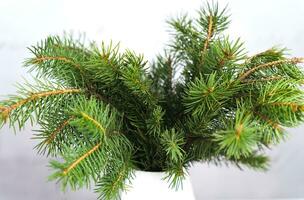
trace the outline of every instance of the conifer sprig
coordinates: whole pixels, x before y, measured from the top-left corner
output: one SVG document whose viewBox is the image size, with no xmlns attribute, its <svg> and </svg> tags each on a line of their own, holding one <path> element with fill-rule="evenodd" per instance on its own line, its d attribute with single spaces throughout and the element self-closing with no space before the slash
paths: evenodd
<svg viewBox="0 0 304 200">
<path fill-rule="evenodd" d="M 62 103 L 67 103 L 73 98 L 77 95 L 82 94 L 83 90 L 79 88 L 67 88 L 61 85 L 55 84 L 49 81 L 42 81 L 38 79 L 35 79 L 37 85 L 32 85 L 27 82 L 22 85 L 18 85 L 18 96 L 11 96 L 10 99 L 0 102 L 1 113 L 0 113 L 2 121 L 3 122 L 9 121 L 10 125 L 13 126 L 17 123 L 19 129 L 21 129 L 29 119 L 33 122 L 42 118 L 44 114 L 51 108 L 55 109 L 57 107 L 62 105 Z"/>
<path fill-rule="evenodd" d="M 119 199 L 122 191 L 126 190 L 134 177 L 136 170 L 166 172 L 165 178 L 174 189 L 182 186 L 182 182 L 188 174 L 188 168 L 195 162 L 235 165 L 240 168 L 247 167 L 256 170 L 266 170 L 269 166 L 269 160 L 265 154 L 264 149 L 284 141 L 288 135 L 285 127 L 294 127 L 304 122 L 304 93 L 302 89 L 304 73 L 299 64 L 304 62 L 303 58 L 290 58 L 286 56 L 286 50 L 273 47 L 249 57 L 243 43 L 239 38 L 234 40 L 224 34 L 229 24 L 230 20 L 227 8 L 221 9 L 217 3 L 210 3 L 199 9 L 197 16 L 193 18 L 185 14 L 169 20 L 172 38 L 163 53 L 158 55 L 150 65 L 142 55 L 129 50 L 122 51 L 117 44 L 93 43 L 88 44 L 68 36 L 51 36 L 28 49 L 34 54 L 24 65 L 37 74 L 34 85 L 26 83 L 19 86 L 18 94 L 0 102 L 0 125 L 7 123 L 14 127 L 23 128 L 27 120 L 38 124 L 40 128 L 33 137 L 38 141 L 36 148 L 39 153 L 52 157 L 50 165 L 54 172 L 49 179 L 60 180 L 64 188 L 68 185 L 73 189 L 94 185 L 99 199 Z"/>
</svg>

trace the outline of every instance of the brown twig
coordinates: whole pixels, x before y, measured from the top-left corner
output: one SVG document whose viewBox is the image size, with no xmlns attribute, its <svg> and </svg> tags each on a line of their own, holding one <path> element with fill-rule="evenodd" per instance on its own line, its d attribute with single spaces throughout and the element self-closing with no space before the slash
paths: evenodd
<svg viewBox="0 0 304 200">
<path fill-rule="evenodd" d="M 202 56 L 201 61 L 201 65 L 203 62 L 204 56 L 206 52 L 211 38 L 213 34 L 213 17 L 211 16 L 209 16 L 209 21 L 208 30 L 207 37 L 205 41 L 203 49 L 201 53 Z"/>
</svg>

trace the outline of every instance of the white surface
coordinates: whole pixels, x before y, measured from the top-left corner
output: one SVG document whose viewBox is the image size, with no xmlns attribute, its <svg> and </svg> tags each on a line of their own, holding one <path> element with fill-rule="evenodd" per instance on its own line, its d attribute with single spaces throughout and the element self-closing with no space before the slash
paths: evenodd
<svg viewBox="0 0 304 200">
<path fill-rule="evenodd" d="M 0 94 L 14 93 L 15 89 L 12 84 L 21 81 L 21 76 L 29 77 L 21 66 L 24 58 L 29 57 L 26 47 L 31 45 L 50 34 L 73 30 L 77 33 L 86 32 L 87 38 L 98 41 L 111 39 L 121 42 L 123 46 L 145 54 L 150 60 L 157 53 L 161 51 L 168 38 L 167 27 L 164 21 L 169 17 L 181 11 L 194 11 L 205 1 L 197 0 L 156 0 L 152 1 L 134 0 L 89 0 L 85 1 L 41 0 L 0 0 Z M 257 198 L 261 199 L 282 198 L 304 198 L 304 141 L 303 126 L 290 131 L 292 135 L 287 142 L 274 148 L 271 153 L 272 167 L 268 173 L 260 173 L 247 170 L 243 171 L 233 168 L 209 166 L 198 164 L 192 168 L 190 172 L 194 190 L 197 199 L 210 199 L 227 198 L 234 199 Z M 264 50 L 274 45 L 281 44 L 291 49 L 292 56 L 304 56 L 304 16 L 304 0 L 257 0 L 253 1 L 231 0 L 229 4 L 232 15 L 232 23 L 229 32 L 232 37 L 241 36 L 250 54 Z M 29 139 L 32 133 L 29 128 L 15 136 L 12 130 L 5 128 L 0 131 L 0 200 L 41 200 L 39 199 L 54 200 L 60 199 L 87 200 L 95 199 L 96 195 L 89 191 L 84 190 L 76 193 L 68 192 L 64 194 L 59 191 L 59 186 L 52 182 L 47 182 L 46 178 L 49 173 L 47 166 L 47 159 L 37 156 L 32 149 L 36 142 Z M 229 0 L 219 0 L 223 6 Z"/>
<path fill-rule="evenodd" d="M 157 172 L 150 172 L 136 171 L 134 180 L 132 181 L 132 185 L 129 189 L 127 193 L 122 193 L 122 200 L 137 200 L 135 199 L 142 200 L 140 199 L 149 200 L 158 200 L 162 199 L 171 200 L 194 200 L 194 196 L 189 176 L 183 182 L 183 189 L 176 191 L 168 188 L 168 183 L 162 179 L 167 175 L 165 173 Z"/>
</svg>

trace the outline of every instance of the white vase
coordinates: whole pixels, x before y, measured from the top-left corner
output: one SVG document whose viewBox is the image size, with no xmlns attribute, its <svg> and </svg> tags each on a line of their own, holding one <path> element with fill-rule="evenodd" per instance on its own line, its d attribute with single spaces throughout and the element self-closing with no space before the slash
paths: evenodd
<svg viewBox="0 0 304 200">
<path fill-rule="evenodd" d="M 127 192 L 123 192 L 121 198 L 123 200 L 172 200 L 170 199 L 179 200 L 195 200 L 189 175 L 183 182 L 183 187 L 178 190 L 176 190 L 169 188 L 169 183 L 165 180 L 161 180 L 167 175 L 163 172 L 154 172 L 136 171 L 135 176 L 130 187 Z"/>
</svg>

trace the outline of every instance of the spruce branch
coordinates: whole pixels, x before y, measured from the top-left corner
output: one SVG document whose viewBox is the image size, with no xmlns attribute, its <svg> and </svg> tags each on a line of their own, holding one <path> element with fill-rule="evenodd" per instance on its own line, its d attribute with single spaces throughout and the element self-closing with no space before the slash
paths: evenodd
<svg viewBox="0 0 304 200">
<path fill-rule="evenodd" d="M 231 97 L 235 89 L 230 87 L 230 80 L 225 80 L 224 77 L 219 76 L 215 73 L 210 75 L 206 81 L 203 78 L 203 77 L 195 79 L 195 81 L 188 84 L 188 88 L 189 88 L 184 97 L 184 103 L 186 107 L 186 112 L 190 112 L 194 115 L 201 115 L 212 110 L 214 112 L 220 109 L 221 105 Z"/>
<path fill-rule="evenodd" d="M 213 36 L 219 32 L 224 30 L 228 24 L 229 23 L 228 19 L 229 18 L 225 16 L 226 14 L 226 8 L 224 8 L 220 13 L 219 8 L 217 3 L 211 5 L 211 4 L 207 3 L 206 9 L 202 8 L 199 12 L 199 18 L 196 22 L 202 27 L 206 34 L 206 36 L 203 48 L 201 53 L 202 55 L 201 65 L 204 61 L 205 53 L 206 53 L 209 45 Z"/>
<path fill-rule="evenodd" d="M 101 145 L 101 143 L 96 144 L 92 149 L 91 149 L 76 160 L 69 165 L 68 167 L 63 170 L 63 175 L 66 175 L 73 169 L 82 161 L 96 151 Z"/>
<path fill-rule="evenodd" d="M 37 79 L 36 80 L 38 86 L 30 85 L 32 84 L 25 83 L 24 86 L 19 85 L 19 96 L 13 96 L 9 99 L 5 101 L 1 102 L 1 117 L 4 123 L 9 119 L 11 127 L 17 122 L 20 130 L 24 126 L 25 122 L 29 119 L 34 120 L 32 113 L 34 113 L 37 120 L 41 118 L 44 112 L 46 112 L 45 108 L 48 106 L 53 106 L 54 109 L 63 101 L 67 101 L 73 97 L 73 95 L 82 94 L 84 90 L 77 88 L 65 88 L 62 86 L 54 84 L 50 82 L 43 82 Z"/>
<path fill-rule="evenodd" d="M 38 153 L 45 154 L 53 156 L 57 156 L 62 150 L 62 146 L 67 145 L 73 144 L 73 143 L 77 137 L 77 134 L 76 134 L 74 129 L 69 125 L 69 123 L 74 117 L 72 116 L 66 117 L 66 115 L 63 115 L 62 118 L 57 119 L 52 116 L 44 117 L 45 119 L 38 122 L 42 129 L 35 131 L 39 133 L 35 134 L 34 135 L 33 139 L 41 140 L 40 141 L 35 147 L 36 150 L 37 148 Z M 56 112 L 57 116 L 59 112 Z M 54 113 L 51 113 L 51 115 L 55 114 Z"/>
<path fill-rule="evenodd" d="M 202 55 L 204 55 L 207 50 L 208 46 L 209 43 L 213 33 L 212 34 L 213 30 L 213 20 L 212 16 L 209 16 L 208 23 L 208 28 L 206 40 L 204 44 L 204 49 L 203 47 Z"/>
<path fill-rule="evenodd" d="M 234 120 L 227 125 L 227 129 L 218 131 L 215 135 L 214 141 L 218 142 L 221 150 L 224 150 L 228 158 L 232 157 L 238 159 L 242 156 L 247 157 L 256 149 L 260 135 L 259 136 L 260 127 L 254 125 L 257 124 L 250 115 L 246 113 L 246 109 L 240 105 L 236 111 L 236 115 Z"/>
<path fill-rule="evenodd" d="M 304 110 L 304 106 L 303 104 L 299 104 L 292 102 L 273 102 L 275 103 L 271 103 L 270 105 L 277 106 L 290 107 L 293 112 L 299 111 L 303 111 Z"/>
<path fill-rule="evenodd" d="M 73 190 L 94 184 L 100 199 L 119 199 L 121 192 L 125 191 L 133 178 L 136 170 L 165 172 L 170 187 L 179 188 L 187 175 L 188 169 L 193 162 L 204 162 L 219 165 L 223 163 L 241 168 L 245 167 L 257 170 L 265 170 L 268 166 L 268 159 L 263 150 L 281 142 L 287 137 L 285 127 L 294 127 L 304 122 L 304 93 L 302 89 L 304 73 L 299 64 L 304 62 L 304 58 L 287 58 L 284 49 L 274 47 L 249 57 L 241 39 L 231 39 L 222 32 L 227 29 L 230 17 L 227 13 L 227 7 L 220 9 L 218 3 L 209 3 L 204 7 L 198 10 L 197 17 L 193 18 L 186 14 L 169 20 L 171 39 L 169 45 L 150 64 L 143 56 L 132 51 L 120 49 L 119 43 L 90 43 L 67 36 L 50 36 L 29 48 L 33 56 L 25 61 L 25 66 L 38 74 L 34 85 L 26 83 L 19 86 L 18 94 L 0 102 L 0 126 L 9 121 L 11 126 L 23 127 L 28 120 L 40 125 L 34 136 L 38 143 L 35 147 L 39 153 L 55 158 L 49 162 L 54 173 L 49 178 L 59 180 L 64 188 L 69 185 Z"/>
<path fill-rule="evenodd" d="M 36 100 L 44 98 L 51 96 L 60 95 L 65 94 L 78 93 L 82 90 L 79 89 L 64 89 L 60 90 L 46 91 L 30 94 L 28 97 L 15 102 L 9 105 L 1 107 L 3 117 L 5 120 L 9 117 L 10 113 L 19 108 L 30 102 L 36 101 Z"/>
<path fill-rule="evenodd" d="M 120 55 L 119 48 L 120 48 L 119 43 L 115 44 L 111 42 L 107 46 L 103 41 L 100 48 L 96 43 L 91 44 L 92 52 L 92 53 L 89 60 L 84 63 L 86 67 L 86 71 L 93 77 L 93 82 L 97 82 L 98 83 L 101 79 L 104 84 L 102 84 L 98 85 L 102 88 L 108 87 L 119 83 L 117 79 L 121 76 L 121 72 L 120 71 L 122 67 L 123 57 L 124 56 Z"/>
<path fill-rule="evenodd" d="M 273 77 L 263 78 L 251 80 L 250 79 L 248 80 L 243 80 L 242 83 L 247 84 L 254 84 L 263 82 L 274 81 L 280 80 L 284 79 L 280 76 L 275 76 Z"/>
<path fill-rule="evenodd" d="M 173 189 L 177 190 L 183 187 L 183 181 L 186 177 L 187 176 L 187 172 L 185 171 L 185 167 L 183 163 L 184 162 L 178 162 L 176 163 L 172 163 L 172 164 L 168 166 L 167 173 L 167 175 L 162 179 L 167 180 L 168 184 L 169 182 L 169 187 Z"/>
<path fill-rule="evenodd" d="M 81 71 L 80 66 L 80 65 L 75 63 L 75 62 L 70 59 L 66 57 L 54 56 L 40 56 L 42 57 L 38 57 L 34 58 L 31 60 L 32 64 L 41 64 L 45 61 L 62 61 L 64 62 L 72 65 L 79 69 L 79 71 Z"/>
<path fill-rule="evenodd" d="M 150 90 L 151 85 L 151 81 L 147 79 L 145 79 L 146 73 L 147 73 L 145 68 L 146 62 L 144 61 L 142 56 L 138 56 L 133 53 L 129 51 L 127 51 L 125 55 L 126 55 L 125 62 L 127 62 L 127 67 L 123 68 L 122 70 L 123 74 L 122 79 L 125 85 L 146 104 L 155 105 L 155 99 L 153 95 Z M 132 65 L 128 64 L 132 62 Z"/>
<path fill-rule="evenodd" d="M 265 63 L 252 67 L 250 70 L 246 71 L 239 76 L 239 80 L 243 80 L 249 76 L 256 71 L 265 68 L 279 66 L 281 64 L 288 63 L 293 64 L 302 63 L 304 62 L 304 58 L 290 58 L 292 59 L 288 59 L 282 60 L 274 61 L 267 63 Z"/>
<path fill-rule="evenodd" d="M 115 166 L 110 166 L 106 169 L 105 173 L 107 173 L 101 178 L 97 181 L 95 192 L 100 194 L 98 199 L 119 199 L 119 197 L 120 193 L 127 190 L 128 189 L 128 185 L 134 177 L 134 172 L 131 159 L 128 154 L 128 156 L 125 156 L 124 161 L 120 163 Z"/>
<path fill-rule="evenodd" d="M 162 131 L 163 121 L 164 112 L 160 106 L 158 106 L 153 110 L 152 115 L 147 121 L 148 134 L 153 135 L 155 137 L 159 137 Z"/>
<path fill-rule="evenodd" d="M 72 189 L 76 189 L 83 186 L 89 186 L 91 179 L 96 179 L 101 168 L 105 164 L 105 160 L 104 156 L 100 147 L 101 143 L 96 144 L 92 144 L 89 146 L 83 146 L 75 151 L 66 147 L 65 152 L 69 152 L 69 154 L 64 155 L 65 162 L 63 163 L 53 160 L 49 163 L 51 167 L 58 170 L 54 174 L 49 177 L 50 180 L 57 179 L 61 180 L 63 188 L 64 190 L 68 183 Z M 95 167 L 91 166 L 94 162 Z M 100 166 L 96 168 L 99 164 Z"/>
<path fill-rule="evenodd" d="M 198 13 L 199 15 L 198 19 L 196 20 L 199 25 L 207 36 L 206 38 L 210 40 L 213 35 L 220 33 L 226 29 L 227 29 L 229 23 L 230 23 L 229 19 L 229 15 L 227 13 L 227 6 L 220 10 L 219 5 L 218 3 L 213 2 L 211 3 L 207 3 L 205 7 L 201 7 L 201 8 Z"/>
<path fill-rule="evenodd" d="M 73 118 L 74 117 L 71 117 L 61 123 L 50 135 L 44 143 L 49 144 L 53 141 L 58 134 L 66 127 Z"/>
<path fill-rule="evenodd" d="M 179 162 L 183 160 L 185 152 L 182 148 L 185 143 L 183 136 L 181 133 L 176 133 L 175 129 L 171 129 L 173 130 L 166 130 L 162 135 L 161 142 L 165 149 L 167 157 L 168 155 L 168 160 L 172 161 L 173 162 Z"/>
<path fill-rule="evenodd" d="M 91 52 L 87 49 L 84 46 L 79 40 L 75 40 L 71 37 L 67 37 L 61 38 L 57 36 L 50 36 L 36 45 L 38 46 L 33 46 L 29 49 L 35 57 L 26 60 L 25 65 L 27 67 L 29 67 L 30 71 L 36 71 L 38 77 L 49 77 L 53 79 L 58 80 L 67 84 L 72 87 L 79 86 L 83 86 L 85 79 L 85 74 L 83 66 L 83 62 L 87 61 L 91 54 Z"/>
<path fill-rule="evenodd" d="M 272 120 L 268 117 L 256 111 L 254 111 L 254 114 L 256 114 L 256 116 L 265 122 L 269 125 L 274 129 L 278 131 L 282 131 L 283 130 L 279 124 L 279 123 Z"/>
<path fill-rule="evenodd" d="M 216 70 L 226 70 L 226 72 L 228 68 L 236 68 L 236 63 L 245 59 L 245 50 L 243 46 L 243 42 L 241 42 L 239 38 L 237 40 L 233 41 L 228 38 L 230 37 L 223 37 L 225 38 L 220 38 L 214 41 L 208 52 L 206 53 L 205 58 L 205 63 L 208 67 L 209 68 L 213 68 Z"/>
<path fill-rule="evenodd" d="M 238 159 L 229 159 L 229 161 L 230 161 L 234 164 L 239 168 L 242 170 L 244 168 L 241 166 L 245 166 L 252 169 L 257 170 L 265 171 L 266 170 L 269 168 L 269 159 L 267 156 L 258 154 L 257 153 L 253 153 L 248 157 L 242 157 Z"/>
<path fill-rule="evenodd" d="M 81 132 L 86 132 L 91 134 L 91 140 L 95 137 L 99 138 L 103 141 L 106 141 L 106 137 L 110 137 L 111 135 L 119 133 L 121 125 L 119 117 L 117 113 L 114 109 L 110 109 L 109 105 L 105 105 L 101 102 L 100 102 L 93 98 L 91 98 L 88 100 L 84 98 L 79 98 L 75 103 L 70 109 L 70 113 L 75 117 L 71 120 L 70 124 L 76 128 Z"/>
<path fill-rule="evenodd" d="M 58 170 L 54 174 L 50 176 L 50 180 L 57 179 L 61 180 L 64 189 L 68 184 L 72 187 L 70 188 L 76 189 L 80 187 L 85 186 L 89 187 L 92 180 L 97 181 L 104 169 L 113 162 L 117 164 L 116 162 L 121 162 L 122 156 L 123 155 L 131 152 L 131 148 L 130 144 L 126 138 L 120 135 L 116 135 L 109 138 L 106 142 L 102 142 L 101 138 L 95 139 L 95 144 L 90 141 L 83 142 L 78 143 L 78 147 L 66 147 L 65 151 L 70 153 L 62 155 L 65 162 L 61 163 L 54 160 L 50 162 L 51 167 Z"/>
<path fill-rule="evenodd" d="M 266 56 L 268 61 L 273 60 L 279 58 L 283 58 L 283 56 L 285 53 L 287 49 L 285 48 L 272 47 L 272 48 L 266 50 L 256 54 L 252 55 L 253 56 L 248 56 L 245 61 L 244 64 L 247 64 L 262 57 L 265 58 Z"/>
</svg>

